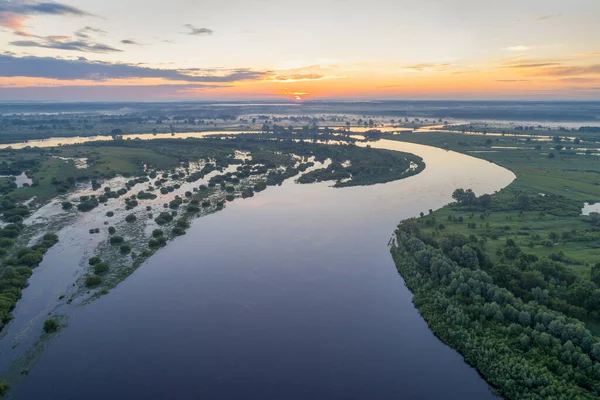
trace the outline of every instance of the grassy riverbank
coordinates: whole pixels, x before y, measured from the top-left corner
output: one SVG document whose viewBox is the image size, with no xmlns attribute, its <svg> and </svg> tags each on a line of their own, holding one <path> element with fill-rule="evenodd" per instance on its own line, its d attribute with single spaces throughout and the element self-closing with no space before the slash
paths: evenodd
<svg viewBox="0 0 600 400">
<path fill-rule="evenodd" d="M 466 189 L 454 193 L 455 203 L 417 219 L 402 221 L 397 230 L 398 244 L 391 249 L 399 271 L 414 295 L 414 302 L 436 335 L 458 351 L 506 398 L 597 398 L 600 391 L 600 341 L 597 336 L 600 323 L 600 221 L 599 215 L 581 216 L 582 202 L 600 200 L 600 162 L 597 157 L 575 149 L 571 139 L 560 138 L 550 142 L 524 138 L 428 132 L 407 134 L 391 137 L 395 139 L 446 148 L 489 160 L 512 170 L 517 176 L 515 182 L 496 194 L 477 197 Z M 587 149 L 597 149 L 597 143 L 584 143 Z"/>
</svg>

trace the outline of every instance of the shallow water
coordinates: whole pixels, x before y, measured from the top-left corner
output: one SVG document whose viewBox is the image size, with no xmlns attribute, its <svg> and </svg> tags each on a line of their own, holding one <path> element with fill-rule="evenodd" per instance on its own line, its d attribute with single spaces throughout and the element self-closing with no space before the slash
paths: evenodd
<svg viewBox="0 0 600 400">
<path fill-rule="evenodd" d="M 247 398 L 274 399 L 493 398 L 488 386 L 460 355 L 435 338 L 411 302 L 412 297 L 397 272 L 386 245 L 398 221 L 446 205 L 456 187 L 472 188 L 477 194 L 490 193 L 512 182 L 514 174 L 487 161 L 431 147 L 381 140 L 370 146 L 410 152 L 423 157 L 428 167 L 420 174 L 403 180 L 374 186 L 334 189 L 324 184 L 300 185 L 287 180 L 281 187 L 271 187 L 252 198 L 232 202 L 223 211 L 196 220 L 186 234 L 158 252 L 112 292 L 87 306 L 62 308 L 70 317 L 68 326 L 49 342 L 41 360 L 13 393 L 15 399 Z M 40 267 L 36 269 L 15 312 L 18 318 L 28 311 L 22 306 L 50 285 L 68 285 L 79 260 L 70 254 L 69 247 L 59 246 L 50 250 Z M 87 235 L 79 246 L 89 246 Z"/>
</svg>

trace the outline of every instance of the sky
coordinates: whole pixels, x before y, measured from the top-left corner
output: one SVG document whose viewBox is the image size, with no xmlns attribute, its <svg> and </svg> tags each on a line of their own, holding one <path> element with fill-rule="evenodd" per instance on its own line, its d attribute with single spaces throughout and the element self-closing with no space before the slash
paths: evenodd
<svg viewBox="0 0 600 400">
<path fill-rule="evenodd" d="M 45 101 L 272 100 L 341 99 L 346 100 L 409 99 L 600 100 L 600 0 L 271 0 L 70 0 L 64 1 L 0 0 L 0 101 Z"/>
</svg>

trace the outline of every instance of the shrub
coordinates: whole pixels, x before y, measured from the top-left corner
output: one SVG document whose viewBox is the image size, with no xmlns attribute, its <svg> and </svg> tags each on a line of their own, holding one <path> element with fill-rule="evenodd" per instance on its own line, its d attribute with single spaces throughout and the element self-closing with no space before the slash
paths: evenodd
<svg viewBox="0 0 600 400">
<path fill-rule="evenodd" d="M 131 252 L 131 246 L 128 244 L 122 244 L 120 247 L 120 252 L 124 254 Z"/>
<path fill-rule="evenodd" d="M 94 266 L 94 273 L 97 275 L 103 274 L 109 270 L 109 266 L 108 264 L 103 262 L 100 262 L 95 265 Z"/>
<path fill-rule="evenodd" d="M 63 202 L 62 203 L 62 208 L 63 210 L 67 210 L 72 209 L 73 205 L 71 202 L 67 201 Z"/>
<path fill-rule="evenodd" d="M 87 287 L 91 287 L 99 285 L 102 281 L 102 279 L 100 276 L 96 275 L 91 275 L 86 278 L 85 284 Z"/>
<path fill-rule="evenodd" d="M 93 266 L 97 264 L 101 263 L 101 258 L 99 256 L 95 256 L 89 259 L 89 265 Z"/>
<path fill-rule="evenodd" d="M 55 332 L 60 328 L 60 325 L 57 319 L 53 318 L 48 318 L 50 319 L 46 319 L 44 323 L 43 328 L 46 333 L 50 333 Z"/>
<path fill-rule="evenodd" d="M 107 217 L 110 217 L 114 216 L 114 212 L 112 211 L 108 211 L 106 214 Z"/>
<path fill-rule="evenodd" d="M 56 244 L 59 240 L 57 235 L 55 234 L 45 234 L 42 239 L 43 242 L 51 242 L 54 244 Z"/>
<path fill-rule="evenodd" d="M 120 244 L 124 242 L 124 238 L 120 236 L 112 236 L 109 241 L 111 245 Z"/>
<path fill-rule="evenodd" d="M 0 238 L 0 247 L 9 247 L 13 245 L 14 243 L 13 239 L 4 237 L 2 238 Z"/>
<path fill-rule="evenodd" d="M 196 213 L 200 211 L 200 208 L 196 206 L 191 205 L 189 206 L 188 206 L 186 211 L 189 213 Z"/>
<path fill-rule="evenodd" d="M 10 388 L 10 387 L 7 381 L 3 380 L 4 381 L 0 381 L 0 397 L 1 397 L 7 394 Z"/>
<path fill-rule="evenodd" d="M 115 228 L 111 226 L 111 227 L 108 228 L 108 231 L 110 235 L 114 235 L 112 234 L 116 233 L 116 228 Z"/>
<path fill-rule="evenodd" d="M 125 221 L 129 223 L 132 223 L 136 221 L 137 217 L 133 214 L 130 214 L 126 216 Z"/>
<path fill-rule="evenodd" d="M 154 231 L 153 229 L 152 236 L 155 238 L 159 237 L 164 235 L 164 233 L 163 231 L 159 229 L 155 229 Z"/>
<path fill-rule="evenodd" d="M 77 205 L 77 209 L 82 212 L 85 212 L 90 211 L 95 208 L 99 205 L 99 202 L 95 199 L 88 199 L 90 200 L 83 201 Z M 81 196 L 84 197 L 86 196 Z"/>
<path fill-rule="evenodd" d="M 174 227 L 172 231 L 172 234 L 176 236 L 184 235 L 186 232 L 184 228 L 178 227 Z"/>
<path fill-rule="evenodd" d="M 166 212 L 161 212 L 157 218 L 156 217 L 155 222 L 159 225 L 163 225 L 173 220 L 173 216 L 170 213 Z"/>
</svg>

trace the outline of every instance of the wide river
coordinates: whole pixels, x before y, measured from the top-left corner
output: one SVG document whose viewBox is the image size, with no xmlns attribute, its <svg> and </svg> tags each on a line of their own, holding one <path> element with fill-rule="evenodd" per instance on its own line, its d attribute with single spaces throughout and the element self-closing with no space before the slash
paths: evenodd
<svg viewBox="0 0 600 400">
<path fill-rule="evenodd" d="M 398 221 L 447 205 L 455 188 L 471 188 L 478 194 L 491 193 L 511 183 L 514 174 L 487 161 L 431 147 L 381 140 L 371 146 L 410 152 L 423 157 L 428 167 L 420 174 L 400 181 L 364 187 L 334 189 L 325 184 L 300 185 L 290 181 L 249 198 L 228 204 L 225 210 L 196 220 L 185 236 L 178 238 L 161 250 L 109 294 L 88 305 L 69 309 L 69 325 L 48 343 L 40 361 L 14 390 L 13 399 L 454 399 L 480 399 L 495 398 L 485 381 L 453 350 L 437 340 L 412 304 L 412 297 L 395 267 L 386 245 Z M 70 259 L 69 244 L 62 242 L 51 249 L 24 291 L 23 304 L 46 290 L 52 275 L 76 260 Z M 17 305 L 15 321 L 27 314 L 27 306 Z M 3 340 L 11 340 L 11 329 Z"/>
</svg>

